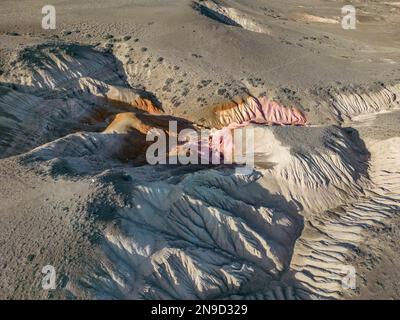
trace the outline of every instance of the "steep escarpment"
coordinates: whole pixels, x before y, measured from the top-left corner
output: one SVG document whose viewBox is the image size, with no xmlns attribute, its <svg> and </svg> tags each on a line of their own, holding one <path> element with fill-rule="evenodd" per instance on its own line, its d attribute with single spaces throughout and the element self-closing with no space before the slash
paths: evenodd
<svg viewBox="0 0 400 320">
<path fill-rule="evenodd" d="M 346 290 L 343 284 L 343 280 L 349 273 L 350 267 L 356 272 L 355 277 L 359 271 L 351 263 L 353 255 L 356 255 L 363 240 L 363 235 L 368 229 L 384 225 L 400 212 L 399 197 L 400 176 L 398 170 L 398 157 L 399 137 L 372 143 L 370 149 L 372 154 L 370 175 L 373 183 L 365 196 L 358 197 L 346 205 L 324 211 L 307 219 L 304 234 L 297 244 L 292 263 L 292 267 L 296 272 L 295 276 L 308 290 L 316 298 L 340 298 Z M 353 281 L 361 281 L 358 277 Z"/>
<path fill-rule="evenodd" d="M 400 107 L 400 84 L 384 85 L 382 84 L 381 86 L 373 87 L 349 89 L 349 92 L 332 92 L 331 95 L 335 114 L 341 119 L 350 119 L 358 115 L 363 114 L 373 113 L 398 108 Z"/>
<path fill-rule="evenodd" d="M 265 97 L 256 98 L 252 97 L 249 97 L 238 102 L 233 101 L 228 103 L 215 106 L 213 109 L 216 125 L 229 126 L 237 126 L 252 122 L 253 123 L 273 125 L 306 125 L 307 121 L 305 116 L 298 108 L 288 108 L 280 104 Z"/>
<path fill-rule="evenodd" d="M 315 114 L 308 114 L 311 122 L 316 123 L 321 123 L 321 119 L 333 120 L 339 124 L 349 122 L 356 121 L 358 117 L 363 117 L 382 112 L 390 112 L 395 111 L 400 108 L 399 99 L 400 88 L 398 80 L 385 83 L 377 83 L 369 85 L 335 86 L 330 86 L 326 88 L 321 87 L 310 90 L 308 100 L 312 104 L 316 106 Z"/>
<path fill-rule="evenodd" d="M 204 1 L 197 1 L 193 2 L 193 8 L 203 15 L 218 22 L 226 24 L 226 25 L 239 27 L 253 32 L 270 34 L 271 32 L 267 26 L 260 23 L 249 15 L 242 11 L 222 4 L 222 1 L 208 0 Z"/>
<path fill-rule="evenodd" d="M 91 116 L 96 110 L 96 108 L 78 99 L 72 98 L 67 100 L 62 98 L 55 97 L 51 99 L 46 99 L 36 95 L 19 91 L 5 86 L 0 86 L 0 122 L 1 134 L 0 145 L 2 158 L 28 151 L 35 147 L 63 136 L 80 128 L 82 129 L 86 126 L 79 121 Z M 87 130 L 96 130 L 95 126 L 86 125 Z"/>
</svg>

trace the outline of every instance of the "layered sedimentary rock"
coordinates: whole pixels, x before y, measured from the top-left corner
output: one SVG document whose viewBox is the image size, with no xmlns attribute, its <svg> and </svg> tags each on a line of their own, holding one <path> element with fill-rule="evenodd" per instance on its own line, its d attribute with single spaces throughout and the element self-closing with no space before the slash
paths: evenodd
<svg viewBox="0 0 400 320">
<path fill-rule="evenodd" d="M 290 213 L 268 206 L 267 202 L 259 202 L 256 209 L 250 204 L 257 200 L 248 197 L 244 199 L 240 193 L 252 188 L 257 188 L 256 177 L 235 177 L 228 172 L 220 171 L 198 172 L 182 176 L 176 171 L 173 180 L 166 178 L 170 172 L 157 171 L 152 174 L 148 168 L 141 168 L 142 173 L 136 173 L 136 169 L 128 173 L 134 181 L 138 175 L 148 177 L 134 186 L 130 198 L 132 209 L 121 208 L 117 212 L 125 222 L 117 228 L 109 228 L 105 234 L 107 241 L 104 251 L 107 257 L 105 272 L 108 276 L 103 280 L 89 279 L 95 295 L 140 298 L 211 298 L 222 297 L 230 293 L 267 285 L 286 268 L 293 241 L 301 228 L 301 218 L 294 213 Z M 178 177 L 180 182 L 173 182 Z M 155 175 L 160 176 L 155 181 Z"/>
<path fill-rule="evenodd" d="M 54 43 L 48 43 L 24 49 L 16 54 L 15 60 L 12 64 L 10 71 L 3 76 L 5 81 L 18 85 L 19 90 L 44 97 L 50 99 L 63 93 L 67 96 L 80 96 L 85 93 L 90 96 L 106 98 L 115 102 L 132 106 L 150 113 L 160 113 L 159 107 L 155 105 L 146 92 L 142 90 L 130 88 L 124 78 L 122 67 L 112 54 L 97 50 L 90 46 L 82 46 L 70 44 Z"/>
<path fill-rule="evenodd" d="M 222 1 L 207 0 L 205 1 L 197 2 L 197 1 L 193 3 L 193 8 L 198 11 L 202 14 L 208 17 L 217 21 L 225 24 L 242 28 L 253 32 L 271 34 L 271 33 L 268 27 L 259 23 L 249 15 L 237 9 L 225 6 L 220 3 Z"/>
<path fill-rule="evenodd" d="M 20 156 L 21 162 L 26 164 L 33 163 L 41 164 L 36 168 L 40 168 L 44 172 L 57 175 L 60 174 L 79 174 L 83 175 L 88 174 L 92 174 L 109 168 L 120 163 L 120 158 L 122 158 L 122 154 L 121 150 L 124 149 L 126 153 L 130 151 L 134 153 L 142 151 L 139 144 L 135 150 L 130 149 L 126 141 L 126 137 L 118 134 L 91 133 L 74 133 L 48 143 L 42 145 Z M 135 139 L 138 143 L 142 139 Z"/>
<path fill-rule="evenodd" d="M 147 112 L 151 114 L 161 114 L 162 112 L 159 107 L 155 106 L 153 102 L 149 99 L 143 96 L 147 94 L 142 90 L 137 90 L 120 86 L 115 86 L 109 85 L 101 81 L 93 79 L 89 77 L 79 78 L 79 85 L 81 90 L 89 93 L 97 97 L 101 97 L 110 100 L 116 104 L 120 103 L 122 105 L 130 105 L 137 109 Z"/>
<path fill-rule="evenodd" d="M 378 88 L 359 88 L 349 90 L 349 92 L 331 92 L 330 94 L 332 101 L 333 110 L 337 117 L 344 120 L 353 118 L 356 116 L 363 114 L 374 113 L 388 110 L 398 108 L 400 107 L 400 84 L 396 84 L 392 85 L 382 86 Z"/>
<path fill-rule="evenodd" d="M 1 130 L 0 147 L 0 157 L 4 158 L 13 155 L 28 151 L 33 148 L 53 140 L 80 129 L 92 130 L 96 130 L 95 126 L 85 125 L 80 121 L 91 116 L 98 108 L 89 105 L 78 99 L 72 98 L 68 100 L 56 97 L 52 99 L 45 99 L 32 94 L 22 92 L 4 86 L 0 86 L 0 126 Z"/>
<path fill-rule="evenodd" d="M 17 269 L 8 260 L 25 266 L 36 253 L 46 263 L 57 261 L 63 285 L 57 292 L 69 298 L 212 299 L 236 298 L 269 299 L 340 298 L 343 291 L 341 283 L 351 251 L 355 251 L 362 240 L 362 232 L 372 226 L 381 224 L 399 210 L 399 141 L 397 137 L 363 140 L 357 130 L 336 126 L 308 126 L 305 114 L 298 109 L 286 107 L 265 97 L 250 97 L 212 109 L 208 128 L 202 128 L 188 121 L 163 114 L 147 93 L 128 86 L 118 71 L 118 64 L 111 56 L 86 47 L 76 53 L 68 46 L 43 46 L 22 52 L 13 72 L 26 74 L 21 80 L 12 73 L 5 76 L 14 86 L 0 85 L 0 147 L 2 172 L 17 169 L 13 180 L 23 185 L 25 176 L 35 174 L 34 199 L 23 199 L 25 207 L 21 214 L 5 209 L 1 216 L 8 228 L 2 241 L 9 249 L 1 257 L 3 266 L 0 296 L 24 295 L 32 284 L 8 285 Z M 145 154 L 150 142 L 146 141 L 146 134 L 155 127 L 170 136 L 170 121 L 177 121 L 177 130 L 194 129 L 186 142 L 182 140 L 174 152 L 185 155 L 188 147 L 198 149 L 203 142 L 213 151 L 210 138 L 249 132 L 254 133 L 254 171 L 239 175 L 236 170 L 245 163 L 238 162 L 233 165 L 147 165 Z M 391 110 L 399 104 L 396 85 L 361 94 L 337 92 L 331 105 L 338 118 L 350 118 L 367 112 Z M 19 201 L 9 200 L 14 193 L 5 189 L 8 193 L 3 202 L 11 207 Z M 84 238 L 91 255 L 74 245 Z M 72 255 L 79 268 L 73 269 L 68 258 Z M 16 215 L 21 219 L 17 229 L 12 222 Z M 52 247 L 54 243 L 63 248 L 62 255 Z M 33 215 L 24 230 L 27 212 Z M 23 243 L 23 249 L 13 250 L 16 243 Z M 53 211 L 60 206 L 64 207 L 58 216 Z M 199 129 L 205 129 L 205 136 L 197 136 Z M 22 189 L 18 183 L 14 191 Z"/>
<path fill-rule="evenodd" d="M 83 281 L 77 282 L 71 281 L 68 286 L 69 291 L 78 296 L 88 290 L 92 296 L 107 298 L 219 298 L 236 292 L 251 291 L 266 286 L 288 268 L 294 243 L 302 227 L 302 219 L 298 214 L 295 206 L 280 207 L 279 202 L 269 203 L 272 196 L 259 185 L 260 174 L 256 172 L 249 176 L 235 176 L 232 169 L 212 170 L 202 170 L 202 166 L 191 169 L 168 167 L 122 167 L 111 174 L 124 176 L 122 185 L 116 180 L 107 178 L 111 172 L 100 172 L 113 163 L 112 149 L 106 146 L 116 146 L 117 135 L 91 134 L 80 135 L 76 134 L 36 149 L 20 158 L 30 167 L 35 164 L 54 175 L 101 174 L 96 179 L 111 181 L 120 192 L 125 204 L 111 204 L 112 223 L 107 226 L 99 243 L 102 253 L 95 273 L 86 275 Z M 101 209 L 102 200 L 99 196 L 98 202 Z"/>
<path fill-rule="evenodd" d="M 122 85 L 124 84 L 123 78 L 118 63 L 111 54 L 97 51 L 93 47 L 70 44 L 56 43 L 48 43 L 26 48 L 17 53 L 11 71 L 5 77 L 9 82 L 19 84 L 29 89 L 39 91 L 45 88 L 48 95 L 52 90 L 63 91 L 76 90 L 79 86 L 79 79 L 83 77 L 88 76 L 111 84 Z"/>
<path fill-rule="evenodd" d="M 238 102 L 232 102 L 216 106 L 213 110 L 217 123 L 223 126 L 227 126 L 234 127 L 240 125 L 246 124 L 251 122 L 261 124 L 293 125 L 304 125 L 308 123 L 305 116 L 298 108 L 290 108 L 283 106 L 276 102 L 265 97 L 256 98 L 252 97 L 248 97 Z"/>
<path fill-rule="evenodd" d="M 134 113 L 121 113 L 117 114 L 115 118 L 110 125 L 106 128 L 105 133 L 127 133 L 133 130 L 136 130 L 143 134 L 147 134 L 153 127 L 149 125 L 144 124 Z"/>
</svg>

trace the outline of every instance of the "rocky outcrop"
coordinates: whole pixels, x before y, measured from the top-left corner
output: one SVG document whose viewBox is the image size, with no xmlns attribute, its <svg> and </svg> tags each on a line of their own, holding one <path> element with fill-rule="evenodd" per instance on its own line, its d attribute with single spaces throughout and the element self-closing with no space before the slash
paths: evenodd
<svg viewBox="0 0 400 320">
<path fill-rule="evenodd" d="M 207 1 L 195 2 L 194 1 L 193 8 L 198 11 L 203 15 L 222 23 L 232 26 L 240 27 L 247 30 L 258 33 L 264 33 L 269 34 L 271 33 L 268 27 L 261 24 L 247 14 L 237 9 L 224 6 L 219 1 L 211 0 L 205 0 Z"/>
<path fill-rule="evenodd" d="M 327 210 L 309 217 L 303 236 L 297 243 L 291 266 L 296 272 L 295 276 L 307 289 L 311 296 L 315 298 L 340 298 L 347 289 L 343 284 L 343 278 L 348 276 L 349 267 L 354 268 L 351 264 L 351 257 L 358 249 L 363 239 L 363 233 L 372 228 L 385 225 L 386 221 L 400 212 L 400 194 L 400 175 L 398 169 L 400 139 L 398 137 L 374 143 L 369 147 L 372 154 L 370 175 L 374 185 L 369 188 L 368 195 L 359 197 L 348 204 Z M 359 271 L 354 269 L 356 277 Z"/>
<path fill-rule="evenodd" d="M 3 158 L 28 151 L 33 148 L 61 137 L 78 130 L 96 130 L 96 126 L 84 125 L 83 120 L 90 117 L 99 109 L 78 99 L 72 98 L 67 100 L 61 98 L 47 99 L 31 94 L 22 92 L 6 87 L 0 85 L 0 128 L 1 132 L 0 143 L 0 157 Z"/>
<path fill-rule="evenodd" d="M 256 201 L 254 197 L 245 199 L 240 193 L 257 187 L 257 177 L 234 177 L 227 171 L 213 170 L 182 175 L 175 171 L 174 179 L 180 177 L 178 184 L 167 178 L 170 173 L 156 170 L 153 174 L 148 168 L 141 168 L 142 173 L 146 172 L 146 179 L 136 183 L 129 198 L 132 208 L 117 208 L 117 214 L 125 221 L 120 227 L 108 228 L 105 233 L 107 244 L 103 249 L 108 259 L 103 263 L 107 278 L 90 280 L 94 295 L 130 298 L 183 299 L 198 298 L 202 299 L 222 297 L 232 293 L 264 286 L 286 269 L 291 253 L 291 247 L 301 228 L 301 218 L 294 213 L 289 213 L 269 206 L 267 202 L 258 202 L 257 209 L 251 204 Z M 128 174 L 135 180 L 138 174 L 135 169 Z M 159 175 L 158 180 L 153 180 L 155 175 Z"/>
<path fill-rule="evenodd" d="M 270 169 L 263 171 L 265 189 L 273 190 L 285 197 L 289 201 L 293 201 L 301 204 L 302 212 L 306 217 L 339 205 L 348 199 L 358 196 L 363 193 L 363 188 L 369 185 L 367 171 L 369 154 L 360 138 L 353 137 L 338 127 L 319 128 L 315 127 L 308 128 L 294 127 L 277 127 L 269 129 L 274 134 L 267 139 L 260 136 L 254 140 L 274 145 L 274 141 L 280 141 L 280 144 L 289 149 L 285 152 L 280 148 L 271 153 L 270 158 L 263 155 L 262 160 L 267 163 L 273 163 Z M 297 147 L 298 141 L 302 141 L 302 146 Z"/>
<path fill-rule="evenodd" d="M 128 105 L 151 114 L 161 114 L 162 112 L 150 99 L 143 97 L 147 94 L 142 90 L 137 90 L 120 86 L 116 86 L 108 85 L 105 83 L 88 77 L 84 77 L 79 79 L 79 83 L 80 89 L 84 92 L 86 92 L 98 97 L 106 98 L 115 104 Z"/>
<path fill-rule="evenodd" d="M 110 181 L 120 193 L 123 203 L 112 203 L 110 221 L 102 234 L 102 239 L 97 245 L 102 252 L 94 273 L 85 275 L 79 282 L 70 281 L 68 288 L 76 297 L 87 291 L 94 297 L 113 298 L 219 298 L 239 292 L 250 291 L 266 286 L 288 268 L 294 243 L 302 227 L 302 220 L 295 207 L 289 204 L 285 209 L 269 202 L 271 195 L 259 185 L 260 175 L 256 172 L 249 176 L 236 176 L 231 169 L 205 170 L 198 166 L 189 169 L 184 167 L 122 167 L 113 161 L 112 147 L 116 145 L 117 135 L 94 134 L 74 135 L 41 147 L 19 158 L 30 167 L 35 163 L 57 175 L 93 175 L 97 172 L 99 181 Z M 93 209 L 100 217 L 103 200 L 99 193 L 99 198 L 94 200 Z M 112 171 L 104 171 L 108 165 L 114 167 Z M 115 178 L 116 174 L 125 177 L 121 180 Z"/>
<path fill-rule="evenodd" d="M 213 109 L 216 120 L 216 122 L 223 126 L 229 126 L 233 127 L 249 123 L 284 125 L 306 125 L 307 121 L 305 116 L 298 108 L 288 108 L 281 105 L 280 104 L 265 97 L 257 98 L 249 97 L 237 102 L 233 101 L 229 103 L 216 106 Z"/>
<path fill-rule="evenodd" d="M 206 299 L 239 297 L 254 298 L 306 298 L 312 296 L 307 281 L 300 277 L 294 279 L 289 277 L 292 251 L 303 227 L 303 216 L 312 217 L 315 211 L 334 206 L 356 196 L 349 191 L 362 185 L 366 175 L 362 160 L 365 155 L 360 145 L 339 128 L 308 128 L 320 140 L 298 149 L 282 130 L 290 131 L 306 129 L 298 127 L 268 127 L 255 124 L 234 130 L 255 130 L 256 171 L 249 175 L 234 175 L 232 169 L 217 167 L 213 169 L 202 166 L 147 166 L 135 167 L 123 165 L 114 154 L 120 152 L 121 134 L 75 134 L 33 150 L 19 159 L 29 165 L 36 163 L 53 174 L 94 176 L 101 181 L 109 181 L 119 193 L 123 201 L 111 205 L 107 212 L 109 216 L 99 246 L 99 264 L 93 267 L 94 273 L 85 275 L 83 281 L 69 283 L 68 290 L 76 296 L 87 294 L 93 297 L 110 298 L 145 298 L 168 299 L 183 298 Z M 100 196 L 95 200 L 92 209 L 101 215 L 104 199 Z M 296 271 L 297 259 L 293 265 Z"/>
<path fill-rule="evenodd" d="M 142 111 L 152 114 L 161 114 L 160 108 L 153 103 L 146 92 L 127 87 L 119 70 L 118 63 L 113 56 L 96 50 L 89 46 L 79 46 L 71 44 L 48 43 L 24 49 L 16 54 L 16 58 L 10 72 L 4 76 L 4 80 L 13 83 L 0 85 L 0 128 L 2 135 L 0 142 L 1 158 L 21 153 L 77 131 L 100 131 L 105 129 L 114 115 L 126 111 Z"/>
<path fill-rule="evenodd" d="M 7 81 L 11 83 L 19 84 L 33 91 L 41 91 L 45 89 L 44 93 L 51 94 L 52 90 L 61 91 L 73 91 L 79 88 L 79 79 L 83 77 L 90 77 L 110 84 L 119 85 L 124 85 L 123 75 L 120 70 L 118 63 L 111 54 L 95 50 L 93 47 L 72 44 L 54 43 L 47 43 L 26 48 L 16 54 L 16 57 L 10 72 L 4 76 Z"/>
<path fill-rule="evenodd" d="M 341 285 L 349 255 L 362 242 L 362 232 L 399 212 L 399 138 L 363 141 L 356 130 L 335 126 L 307 126 L 307 117 L 299 109 L 286 107 L 265 97 L 249 97 L 217 106 L 210 110 L 209 128 L 202 128 L 188 121 L 163 114 L 159 106 L 143 91 L 129 87 L 118 72 L 118 63 L 107 54 L 101 55 L 91 47 L 75 51 L 73 46 L 39 46 L 33 51 L 26 50 L 20 54 L 14 70 L 24 74 L 22 80 L 7 74 L 13 85 L 0 85 L 0 150 L 5 171 L 17 168 L 15 190 L 21 189 L 20 173 L 35 175 L 35 183 L 46 176 L 50 181 L 48 186 L 35 192 L 35 199 L 24 208 L 23 215 L 33 209 L 38 216 L 47 208 L 45 220 L 31 218 L 29 222 L 40 236 L 31 248 L 28 227 L 23 234 L 13 225 L 11 212 L 7 232 L 22 237 L 30 251 L 41 250 L 42 261 L 54 256 L 48 239 L 55 237 L 59 246 L 69 251 L 61 235 L 65 216 L 61 213 L 54 221 L 51 209 L 67 200 L 69 234 L 73 244 L 91 230 L 84 243 L 90 248 L 90 259 L 78 249 L 73 254 L 81 268 L 76 273 L 61 255 L 58 260 L 67 275 L 61 291 L 68 297 L 151 299 L 223 299 L 227 298 L 276 299 L 340 298 L 343 291 Z M 198 148 L 204 141 L 208 147 L 210 138 L 249 132 L 254 133 L 254 171 L 240 175 L 235 170 L 244 163 L 203 165 L 147 165 L 145 156 L 149 143 L 145 135 L 154 127 L 169 135 L 170 120 L 177 121 L 178 131 L 188 128 L 195 129 L 189 139 L 168 152 L 187 153 L 186 147 Z M 398 107 L 398 86 L 363 93 L 331 93 L 331 102 L 338 118 L 352 118 L 360 114 Z M 74 207 L 76 182 L 86 194 Z M 9 244 L 7 255 L 27 260 Z M 69 189 L 67 198 L 63 198 L 65 181 Z M 50 192 L 54 206 L 46 207 Z M 197 136 L 199 129 L 205 129 L 205 136 Z M 7 275 L 13 274 L 14 269 L 5 267 Z M 223 159 L 226 155 L 224 148 L 219 155 Z M 11 206 L 16 201 L 4 199 Z"/>
<path fill-rule="evenodd" d="M 116 115 L 114 119 L 110 124 L 104 131 L 106 133 L 128 133 L 133 130 L 136 130 L 143 134 L 147 134 L 154 126 L 144 124 L 134 113 L 121 113 Z"/>
<path fill-rule="evenodd" d="M 395 85 L 380 86 L 380 88 L 364 88 L 352 89 L 344 91 L 332 92 L 330 93 L 333 110 L 336 116 L 341 120 L 352 119 L 352 118 L 361 114 L 365 114 L 379 112 L 400 107 L 400 84 L 393 84 Z"/>
</svg>

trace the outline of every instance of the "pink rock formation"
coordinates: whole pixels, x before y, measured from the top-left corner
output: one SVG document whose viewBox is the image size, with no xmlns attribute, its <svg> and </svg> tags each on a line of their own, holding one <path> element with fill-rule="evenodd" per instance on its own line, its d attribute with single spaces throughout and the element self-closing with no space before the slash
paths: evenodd
<svg viewBox="0 0 400 320">
<path fill-rule="evenodd" d="M 306 125 L 307 121 L 305 116 L 301 111 L 296 108 L 287 108 L 274 101 L 264 97 L 258 99 L 253 97 L 249 97 L 238 104 L 214 108 L 214 111 L 217 117 L 223 126 L 234 127 L 245 125 L 251 122 L 261 124 L 292 125 Z"/>
<path fill-rule="evenodd" d="M 219 121 L 223 126 L 221 129 L 214 132 L 208 137 L 197 138 L 190 140 L 186 143 L 178 147 L 178 149 L 188 150 L 186 149 L 197 150 L 198 155 L 202 158 L 212 159 L 216 157 L 221 159 L 231 159 L 234 147 L 234 140 L 232 135 L 233 129 L 249 125 L 251 123 L 274 125 L 307 125 L 307 120 L 304 114 L 298 108 L 287 108 L 274 101 L 264 97 L 258 99 L 253 97 L 249 97 L 241 102 L 235 102 L 220 105 L 213 109 Z"/>
</svg>

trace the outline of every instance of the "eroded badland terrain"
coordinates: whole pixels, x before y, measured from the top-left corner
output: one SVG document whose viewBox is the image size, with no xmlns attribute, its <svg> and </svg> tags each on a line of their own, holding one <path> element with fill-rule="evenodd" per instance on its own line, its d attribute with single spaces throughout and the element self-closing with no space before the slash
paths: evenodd
<svg viewBox="0 0 400 320">
<path fill-rule="evenodd" d="M 122 0 L 52 1 L 58 17 L 55 30 L 42 30 L 42 8 L 48 1 L 0 1 L 0 298 L 133 299 L 313 299 L 400 298 L 399 249 L 400 225 L 400 1 L 249 0 Z M 179 129 L 205 130 L 210 133 L 252 129 L 255 137 L 255 170 L 250 174 L 236 175 L 234 165 L 150 165 L 146 162 L 147 134 L 153 127 L 170 134 L 168 123 L 176 120 Z M 348 3 L 357 8 L 357 29 L 343 30 L 341 8 Z M 57 275 L 56 290 L 42 290 L 42 267 L 53 265 Z M 355 271 L 356 285 L 354 289 L 342 285 L 351 270 Z"/>
</svg>

